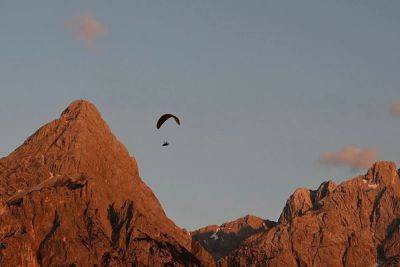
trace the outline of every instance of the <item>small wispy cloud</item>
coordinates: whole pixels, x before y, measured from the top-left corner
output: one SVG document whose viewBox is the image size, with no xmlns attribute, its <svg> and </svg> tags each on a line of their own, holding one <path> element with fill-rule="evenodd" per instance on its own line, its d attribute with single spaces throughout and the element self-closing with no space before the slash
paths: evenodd
<svg viewBox="0 0 400 267">
<path fill-rule="evenodd" d="M 81 40 L 85 43 L 86 47 L 92 50 L 96 50 L 95 41 L 99 38 L 107 33 L 107 27 L 93 17 L 93 15 L 89 12 L 85 13 L 74 17 L 70 20 L 66 22 L 66 27 L 70 29 L 73 35 L 76 39 Z"/>
<path fill-rule="evenodd" d="M 395 101 L 391 103 L 390 110 L 391 114 L 396 117 L 400 117 L 400 100 L 396 101 Z"/>
<path fill-rule="evenodd" d="M 338 165 L 347 166 L 353 169 L 362 169 L 369 168 L 372 164 L 378 160 L 378 154 L 377 150 L 371 148 L 367 148 L 363 149 L 355 145 L 348 145 L 340 150 L 336 152 L 326 152 L 321 155 L 320 163 L 328 165 Z"/>
</svg>

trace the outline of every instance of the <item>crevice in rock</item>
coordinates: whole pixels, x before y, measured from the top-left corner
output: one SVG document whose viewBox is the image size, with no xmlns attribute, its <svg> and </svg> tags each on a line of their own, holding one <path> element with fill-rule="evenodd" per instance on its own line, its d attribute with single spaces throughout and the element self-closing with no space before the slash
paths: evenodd
<svg viewBox="0 0 400 267">
<path fill-rule="evenodd" d="M 127 231 L 133 216 L 133 204 L 130 202 L 127 207 L 125 216 L 121 216 L 118 212 L 114 207 L 114 203 L 110 205 L 109 204 L 108 213 L 108 218 L 110 222 L 112 228 L 112 232 L 111 239 L 113 246 L 116 247 L 119 245 L 120 234 L 122 227 L 126 224 Z M 127 204 L 125 202 L 124 206 Z"/>
<path fill-rule="evenodd" d="M 386 191 L 386 188 L 385 188 L 380 191 L 375 199 L 372 210 L 370 216 L 370 227 L 372 228 L 374 220 L 374 216 L 377 211 L 377 209 L 380 203 L 380 201 Z"/>
<path fill-rule="evenodd" d="M 39 265 L 42 265 L 43 259 L 46 253 L 45 248 L 50 239 L 52 238 L 56 231 L 60 226 L 60 218 L 57 212 L 56 210 L 52 228 L 50 230 L 46 235 L 44 239 L 40 242 L 39 248 L 37 252 L 37 258 Z"/>
<path fill-rule="evenodd" d="M 351 245 L 351 241 L 354 235 L 354 233 L 353 233 L 349 236 L 348 237 L 347 241 L 345 245 L 345 249 L 342 257 L 342 264 L 343 266 L 347 266 L 346 263 L 346 257 L 348 252 L 348 248 L 349 249 Z"/>
</svg>

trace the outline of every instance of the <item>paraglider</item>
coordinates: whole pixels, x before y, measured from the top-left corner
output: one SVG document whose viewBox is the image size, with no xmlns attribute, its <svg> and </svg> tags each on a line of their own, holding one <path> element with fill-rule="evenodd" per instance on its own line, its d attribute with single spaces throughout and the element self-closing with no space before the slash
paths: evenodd
<svg viewBox="0 0 400 267">
<path fill-rule="evenodd" d="M 180 119 L 176 116 L 172 114 L 163 114 L 158 120 L 156 125 L 157 129 L 160 129 L 163 124 L 168 120 L 171 118 L 173 118 L 178 125 L 180 125 Z M 164 147 L 169 146 L 169 143 L 170 142 L 166 141 L 161 145 Z"/>
<path fill-rule="evenodd" d="M 180 121 L 179 118 L 174 115 L 170 114 L 165 114 L 163 115 L 158 119 L 156 127 L 158 128 L 156 129 L 160 129 L 160 128 L 164 123 L 165 122 L 169 119 L 171 118 L 175 118 L 174 119 L 178 125 L 180 125 Z"/>
<path fill-rule="evenodd" d="M 164 142 L 162 146 L 164 147 L 169 145 L 170 144 L 166 141 L 167 142 Z"/>
</svg>

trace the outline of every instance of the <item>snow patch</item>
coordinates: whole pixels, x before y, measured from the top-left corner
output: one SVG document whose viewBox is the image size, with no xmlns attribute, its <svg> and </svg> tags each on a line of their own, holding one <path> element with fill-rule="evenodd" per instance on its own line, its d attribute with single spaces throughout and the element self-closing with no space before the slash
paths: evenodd
<svg viewBox="0 0 400 267">
<path fill-rule="evenodd" d="M 220 230 L 219 226 L 216 230 L 210 237 L 211 238 L 215 240 L 219 239 L 218 234 L 218 233 Z"/>
<path fill-rule="evenodd" d="M 217 232 L 216 232 L 209 237 L 215 240 L 218 240 L 219 236 L 218 238 Z"/>
<path fill-rule="evenodd" d="M 369 181 L 365 179 L 362 179 L 363 183 L 367 185 L 368 188 L 375 189 L 378 187 L 378 184 L 374 183 L 369 183 L 373 181 Z"/>
</svg>

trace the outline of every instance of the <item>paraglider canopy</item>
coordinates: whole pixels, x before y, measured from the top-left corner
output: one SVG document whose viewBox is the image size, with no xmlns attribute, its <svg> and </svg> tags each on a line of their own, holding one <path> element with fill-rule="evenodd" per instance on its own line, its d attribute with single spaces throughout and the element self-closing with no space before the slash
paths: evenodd
<svg viewBox="0 0 400 267">
<path fill-rule="evenodd" d="M 180 121 L 179 118 L 172 114 L 165 114 L 163 115 L 158 119 L 156 127 L 158 128 L 156 129 L 160 129 L 160 128 L 168 119 L 173 118 L 179 126 L 180 125 Z"/>
</svg>

